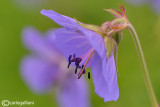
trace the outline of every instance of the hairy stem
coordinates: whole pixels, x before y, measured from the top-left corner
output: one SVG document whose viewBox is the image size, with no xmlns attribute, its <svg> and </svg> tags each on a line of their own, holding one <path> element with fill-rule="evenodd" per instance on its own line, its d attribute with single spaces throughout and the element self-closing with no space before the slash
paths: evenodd
<svg viewBox="0 0 160 107">
<path fill-rule="evenodd" d="M 143 52 L 139 39 L 137 34 L 134 28 L 131 24 L 129 24 L 129 28 L 128 28 L 132 36 L 135 46 L 136 47 L 139 58 L 140 61 L 143 74 L 146 87 L 152 104 L 152 107 L 158 107 L 158 103 L 154 92 L 150 78 L 147 67 Z"/>
</svg>

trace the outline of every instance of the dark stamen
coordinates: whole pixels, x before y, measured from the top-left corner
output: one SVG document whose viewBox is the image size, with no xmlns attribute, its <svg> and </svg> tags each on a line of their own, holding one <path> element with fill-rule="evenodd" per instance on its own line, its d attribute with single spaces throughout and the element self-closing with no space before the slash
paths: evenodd
<svg viewBox="0 0 160 107">
<path fill-rule="evenodd" d="M 73 56 L 73 60 L 72 58 L 71 62 L 76 62 L 76 57 L 74 53 Z"/>
<path fill-rule="evenodd" d="M 78 57 L 78 58 L 75 59 L 75 66 L 76 64 L 75 75 L 77 73 L 77 69 L 82 67 L 79 66 L 79 65 L 82 60 L 82 59 Z"/>
<path fill-rule="evenodd" d="M 75 64 L 76 66 L 80 66 L 79 65 L 82 60 L 82 59 L 78 57 L 77 59 L 76 57 Z"/>
<path fill-rule="evenodd" d="M 70 65 L 72 62 L 75 62 L 76 67 L 75 70 L 75 74 L 77 74 L 78 69 L 81 68 L 81 70 L 78 74 L 78 78 L 79 80 L 83 73 L 84 75 L 86 72 L 85 68 L 87 65 L 90 59 L 94 52 L 93 50 L 92 52 L 88 57 L 84 65 L 81 66 L 80 64 L 82 60 L 82 58 L 81 57 L 77 57 L 77 59 L 75 54 L 69 56 L 68 59 L 69 63 L 68 64 L 68 69 Z M 90 72 L 88 72 L 88 77 L 90 80 Z"/>
<path fill-rule="evenodd" d="M 90 72 L 88 72 L 88 79 L 90 79 Z"/>
<path fill-rule="evenodd" d="M 72 55 L 70 55 L 68 59 L 70 61 L 72 57 Z"/>
<path fill-rule="evenodd" d="M 78 65 L 77 67 L 76 65 L 75 74 L 77 74 Z"/>
<path fill-rule="evenodd" d="M 71 63 L 71 61 L 72 55 L 70 55 L 68 59 L 69 63 L 68 61 L 68 69 Z"/>
</svg>

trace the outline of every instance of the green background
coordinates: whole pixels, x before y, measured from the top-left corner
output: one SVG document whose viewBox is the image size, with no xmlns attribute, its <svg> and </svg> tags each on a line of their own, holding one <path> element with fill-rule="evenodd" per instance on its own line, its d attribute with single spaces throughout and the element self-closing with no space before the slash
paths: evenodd
<svg viewBox="0 0 160 107">
<path fill-rule="evenodd" d="M 138 33 L 143 49 L 144 53 L 147 63 L 150 75 L 154 88 L 158 100 L 160 103 L 160 37 L 160 17 L 155 13 L 154 13 L 150 7 L 146 5 L 138 6 L 138 7 L 130 5 L 123 1 L 115 0 L 46 0 L 41 4 L 39 3 L 27 5 L 25 6 L 17 3 L 16 0 L 1 0 L 0 3 L 0 104 L 2 100 L 18 101 L 22 101 L 26 100 L 35 102 L 34 107 L 57 107 L 56 101 L 53 94 L 38 95 L 33 93 L 21 78 L 19 68 L 20 62 L 23 57 L 29 53 L 25 48 L 22 43 L 21 32 L 25 26 L 32 26 L 39 30 L 43 32 L 50 28 L 55 28 L 60 27 L 51 20 L 44 16 L 40 14 L 40 9 L 49 9 L 54 10 L 62 14 L 72 17 L 76 17 L 80 21 L 87 23 L 93 24 L 100 25 L 105 21 L 114 19 L 112 15 L 103 10 L 108 8 L 119 9 L 118 5 L 119 3 L 123 4 L 127 11 L 128 18 L 136 29 Z M 123 33 L 124 33 L 123 39 L 119 46 L 119 56 L 118 65 L 120 76 L 120 78 L 118 78 L 120 94 L 118 101 L 114 102 L 108 102 L 104 103 L 104 101 L 94 93 L 94 88 L 92 80 L 93 79 L 89 80 L 91 103 L 92 107 L 151 107 L 150 103 L 145 86 L 141 70 L 139 65 L 138 58 L 132 39 L 128 31 L 124 29 Z"/>
</svg>

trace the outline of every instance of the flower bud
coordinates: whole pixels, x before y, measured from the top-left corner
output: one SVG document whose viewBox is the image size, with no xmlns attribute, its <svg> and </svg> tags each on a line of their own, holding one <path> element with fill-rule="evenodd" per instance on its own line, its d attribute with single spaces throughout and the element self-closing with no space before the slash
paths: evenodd
<svg viewBox="0 0 160 107">
<path fill-rule="evenodd" d="M 112 28 L 115 32 L 116 31 L 122 30 L 128 27 L 128 21 L 126 19 L 122 18 L 116 18 L 118 19 L 114 19 L 111 23 L 111 30 Z"/>
</svg>

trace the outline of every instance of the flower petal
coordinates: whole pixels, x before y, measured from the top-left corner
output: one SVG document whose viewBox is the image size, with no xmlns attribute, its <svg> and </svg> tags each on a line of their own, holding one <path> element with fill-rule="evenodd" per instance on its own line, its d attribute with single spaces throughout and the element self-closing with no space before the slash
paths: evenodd
<svg viewBox="0 0 160 107">
<path fill-rule="evenodd" d="M 73 55 L 74 54 L 78 57 L 82 55 L 91 49 L 91 47 L 88 41 L 85 36 L 81 33 L 77 31 L 72 30 L 65 28 L 61 28 L 57 30 L 55 34 L 57 36 L 52 38 L 52 39 L 57 47 L 64 55 L 68 60 L 69 55 Z"/>
<path fill-rule="evenodd" d="M 105 103 L 107 101 L 112 101 L 112 100 L 116 101 L 117 99 L 118 94 L 117 88 L 116 86 L 114 90 L 113 88 L 113 91 L 110 91 L 110 88 L 112 87 L 109 87 L 113 85 L 109 84 L 108 83 L 105 79 L 102 72 L 102 61 L 100 57 L 96 52 L 95 54 L 92 65 L 92 72 L 93 80 L 95 88 L 95 92 L 101 97 L 104 98 Z M 117 91 L 114 91 L 115 89 Z"/>
<path fill-rule="evenodd" d="M 103 57 L 104 59 L 106 51 L 105 48 L 105 44 L 103 39 L 102 36 L 97 33 L 87 29 L 81 27 L 81 28 L 78 29 L 87 37 L 87 38 L 92 47 L 95 49 L 102 59 Z"/>
<path fill-rule="evenodd" d="M 70 28 L 75 30 L 79 30 L 86 36 L 90 43 L 93 47 L 99 54 L 102 58 L 105 56 L 105 47 L 103 38 L 97 33 L 90 30 L 84 28 L 79 25 L 78 25 L 77 21 L 73 19 L 63 15 L 61 15 L 51 10 L 42 10 L 41 13 L 42 14 L 50 18 L 58 24 L 67 28 Z"/>
<path fill-rule="evenodd" d="M 41 10 L 41 14 L 46 16 L 51 19 L 55 22 L 61 26 L 74 29 L 79 26 L 76 21 L 77 20 L 75 20 L 71 18 L 60 14 L 52 10 L 43 10 L 45 9 Z"/>
<path fill-rule="evenodd" d="M 108 84 L 108 87 L 110 94 L 111 92 L 114 97 L 115 102 L 119 97 L 119 90 L 117 80 L 117 75 L 115 62 L 113 52 L 110 57 L 107 59 L 108 58 L 104 59 L 103 60 L 102 69 L 103 75 L 105 79 L 105 80 Z"/>
<path fill-rule="evenodd" d="M 58 71 L 56 67 L 56 64 L 55 66 L 52 64 L 43 60 L 33 57 L 29 56 L 27 57 L 22 60 L 21 67 L 21 74 L 23 78 L 28 85 L 31 89 L 33 91 L 37 93 L 41 93 L 47 91 L 51 88 L 53 83 L 54 83 L 54 80 L 58 73 Z"/>
<path fill-rule="evenodd" d="M 59 103 L 60 107 L 90 107 L 89 100 L 88 90 L 86 82 L 84 79 L 85 78 L 78 79 L 74 77 L 76 76 L 70 75 L 69 77 L 68 75 L 68 79 L 67 77 L 63 85 L 57 94 L 57 99 Z"/>
</svg>

